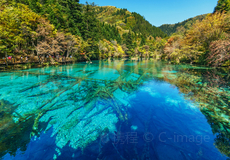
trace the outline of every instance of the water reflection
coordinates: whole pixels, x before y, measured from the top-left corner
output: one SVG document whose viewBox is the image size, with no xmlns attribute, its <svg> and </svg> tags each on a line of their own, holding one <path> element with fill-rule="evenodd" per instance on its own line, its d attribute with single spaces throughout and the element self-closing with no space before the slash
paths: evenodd
<svg viewBox="0 0 230 160">
<path fill-rule="evenodd" d="M 37 148 L 41 148 L 39 141 L 46 143 L 51 140 L 52 151 L 44 151 L 46 156 L 48 155 L 54 159 L 60 159 L 69 157 L 81 159 L 178 159 L 225 159 L 218 151 L 230 157 L 230 146 L 229 135 L 230 130 L 229 121 L 230 112 L 229 73 L 223 70 L 219 71 L 210 68 L 194 67 L 183 65 L 170 65 L 149 60 L 141 61 L 101 61 L 90 64 L 79 63 L 74 65 L 33 69 L 0 74 L 1 85 L 0 92 L 1 135 L 0 156 L 7 159 L 13 156 L 19 160 L 19 150 L 24 151 L 24 155 L 31 158 L 29 153 L 34 151 L 25 147 L 33 146 L 35 153 Z M 211 144 L 215 143 L 216 148 Z"/>
<path fill-rule="evenodd" d="M 0 157 L 1 157 L 8 153 L 15 156 L 18 149 L 22 151 L 26 151 L 27 147 L 26 146 L 30 141 L 30 136 L 29 136 L 32 131 L 33 119 L 33 117 L 29 115 L 27 119 L 23 118 L 24 117 L 19 118 L 18 123 L 14 123 L 13 116 L 12 114 L 14 113 L 16 114 L 15 110 L 17 106 L 14 105 L 9 103 L 9 102 L 4 100 L 0 100 L 0 138 L 1 136 L 0 141 L 1 142 L 0 149 Z"/>
<path fill-rule="evenodd" d="M 220 152 L 230 157 L 230 98 L 229 85 L 230 79 L 228 70 L 217 71 L 215 70 L 208 70 L 190 69 L 190 70 L 177 74 L 178 78 L 170 79 L 164 79 L 174 85 L 175 85 L 179 88 L 182 93 L 185 93 L 185 97 L 189 99 L 193 100 L 199 103 L 200 110 L 205 116 L 208 122 L 212 128 L 212 132 L 216 135 L 215 142 L 216 147 L 218 148 Z"/>
</svg>

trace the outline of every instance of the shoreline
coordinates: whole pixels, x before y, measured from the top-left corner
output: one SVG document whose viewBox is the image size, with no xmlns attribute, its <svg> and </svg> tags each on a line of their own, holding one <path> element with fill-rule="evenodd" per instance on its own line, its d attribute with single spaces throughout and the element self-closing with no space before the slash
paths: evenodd
<svg viewBox="0 0 230 160">
<path fill-rule="evenodd" d="M 55 61 L 55 64 L 51 64 L 50 62 L 46 62 L 41 64 L 37 61 L 38 62 L 28 62 L 12 63 L 8 63 L 8 66 L 5 64 L 0 63 L 0 72 L 4 72 L 16 70 L 21 70 L 35 68 L 41 68 L 49 66 L 58 66 L 63 65 L 74 64 L 80 62 L 86 62 L 86 63 L 88 62 L 84 60 L 80 60 L 74 61 L 75 60 L 71 61 L 64 61 L 60 62 Z M 198 66 L 205 67 L 209 67 L 215 69 L 219 69 L 224 68 L 230 70 L 230 66 L 215 67 L 211 66 L 201 65 L 197 64 L 183 63 L 175 64 L 169 61 L 165 61 L 169 64 L 175 65 L 186 64 L 193 66 L 193 65 Z M 125 60 L 139 61 L 142 60 L 146 60 L 146 58 L 132 57 L 133 58 L 125 57 L 124 56 Z M 163 60 L 154 59 L 157 61 L 161 61 Z M 103 60 L 109 60 L 107 59 L 100 59 Z M 111 58 L 113 60 L 117 58 Z M 148 60 L 151 58 L 147 58 Z M 94 61 L 93 59 L 92 61 Z"/>
<path fill-rule="evenodd" d="M 12 63 L 8 63 L 8 65 L 0 63 L 0 72 L 15 70 L 27 69 L 34 68 L 40 68 L 48 66 L 55 66 L 62 65 L 73 64 L 79 61 L 64 61 L 62 62 L 55 62 L 55 64 L 51 64 L 50 62 L 46 62 L 41 64 L 38 62 L 28 62 Z"/>
</svg>

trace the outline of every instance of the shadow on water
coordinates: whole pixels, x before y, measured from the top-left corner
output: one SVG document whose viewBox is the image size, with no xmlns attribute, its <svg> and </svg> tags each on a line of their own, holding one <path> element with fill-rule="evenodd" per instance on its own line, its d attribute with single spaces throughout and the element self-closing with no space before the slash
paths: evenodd
<svg viewBox="0 0 230 160">
<path fill-rule="evenodd" d="M 0 156 L 4 159 L 44 159 L 96 159 L 101 160 L 114 159 L 134 159 L 139 160 L 162 159 L 225 159 L 230 156 L 230 128 L 229 124 L 230 116 L 230 101 L 229 84 L 230 80 L 229 71 L 196 66 L 180 65 L 170 65 L 149 60 L 137 61 L 129 61 L 115 60 L 113 61 L 96 61 L 92 64 L 77 63 L 73 65 L 6 72 L 0 74 L 0 80 L 5 84 L 0 87 L 0 114 L 1 118 L 0 133 Z"/>
<path fill-rule="evenodd" d="M 0 143 L 1 141 L 0 150 L 0 155 L 1 157 L 8 153 L 14 156 L 15 156 L 18 149 L 22 151 L 26 151 L 27 147 L 26 146 L 30 141 L 30 140 L 29 136 L 32 130 L 33 121 L 31 116 L 27 119 L 23 118 L 19 118 L 18 123 L 15 123 L 12 115 L 17 106 L 15 106 L 7 101 L 3 100 L 0 100 Z"/>
</svg>

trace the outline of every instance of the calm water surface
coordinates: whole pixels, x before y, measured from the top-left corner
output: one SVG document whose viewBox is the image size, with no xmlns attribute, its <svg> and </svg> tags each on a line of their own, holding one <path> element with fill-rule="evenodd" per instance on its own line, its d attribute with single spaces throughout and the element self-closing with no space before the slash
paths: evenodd
<svg viewBox="0 0 230 160">
<path fill-rule="evenodd" d="M 71 65 L 24 70 L 0 73 L 0 159 L 7 160 L 13 159 L 20 160 L 48 160 L 53 159 L 102 160 L 192 160 L 224 160 L 230 158 L 230 92 L 229 88 L 230 76 L 229 71 L 224 69 L 218 70 L 211 68 L 183 65 L 170 65 L 149 60 L 139 61 L 128 61 L 116 60 L 114 61 L 95 61 L 91 64 L 80 63 Z"/>
</svg>

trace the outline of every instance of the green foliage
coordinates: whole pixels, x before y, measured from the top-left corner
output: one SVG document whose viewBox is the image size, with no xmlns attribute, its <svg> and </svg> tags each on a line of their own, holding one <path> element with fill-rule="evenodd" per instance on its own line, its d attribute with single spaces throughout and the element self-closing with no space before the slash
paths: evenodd
<svg viewBox="0 0 230 160">
<path fill-rule="evenodd" d="M 81 31 L 82 37 L 85 41 L 86 40 L 90 38 L 94 41 L 98 41 L 99 37 L 99 33 L 98 24 L 97 25 L 98 21 L 96 19 L 94 10 L 93 6 L 92 6 L 87 3 L 86 4 L 83 8 L 83 18 Z"/>
<path fill-rule="evenodd" d="M 109 58 L 112 57 L 116 58 L 120 57 L 119 58 L 124 56 L 124 52 L 125 53 L 122 48 L 121 45 L 120 45 L 115 41 L 111 41 L 111 42 L 106 40 L 105 38 L 104 40 L 100 40 L 98 44 L 99 52 L 100 56 L 99 57 L 103 59 Z"/>
<path fill-rule="evenodd" d="M 217 12 L 213 14 L 198 16 L 174 25 L 164 25 L 159 28 L 152 25 L 142 16 L 135 12 L 131 13 L 126 9 L 120 9 L 111 6 L 103 7 L 94 6 L 94 3 L 90 4 L 81 5 L 78 0 L 74 1 L 70 0 L 58 0 L 54 1 L 40 0 L 4 0 L 0 2 L 0 19 L 5 22 L 0 24 L 0 45 L 0 56 L 29 54 L 46 55 L 44 54 L 55 55 L 61 54 L 68 57 L 70 54 L 82 60 L 88 60 L 101 58 L 120 57 L 125 54 L 131 57 L 144 57 L 152 55 L 157 59 L 166 59 L 176 63 L 187 62 L 203 64 L 208 64 L 211 56 L 211 61 L 216 63 L 216 57 L 211 54 L 216 53 L 220 56 L 222 51 L 217 47 L 210 49 L 210 45 L 213 41 L 224 40 L 229 41 L 230 20 L 230 14 L 223 12 Z M 228 4 L 229 0 L 223 1 L 219 0 L 216 10 L 227 11 Z M 218 60 L 218 65 L 229 65 L 228 53 L 226 55 L 224 60 Z M 166 41 L 167 35 L 161 30 L 163 30 L 169 35 L 175 33 Z"/>
<path fill-rule="evenodd" d="M 140 45 L 142 46 L 146 44 L 146 40 L 145 36 L 142 35 L 141 38 L 141 44 Z"/>
<path fill-rule="evenodd" d="M 31 48 L 31 35 L 37 26 L 39 22 L 38 21 L 41 17 L 35 13 L 30 10 L 26 5 L 13 3 L 14 4 L 1 6 L 4 8 L 0 13 L 0 20 L 5 23 L 0 23 L 0 52 L 1 54 L 5 54 L 12 55 L 21 53 L 23 51 L 28 53 Z"/>
<path fill-rule="evenodd" d="M 121 9 L 119 9 L 111 15 L 114 15 L 112 16 L 117 15 L 126 15 L 127 9 L 125 8 Z M 103 8 L 102 7 L 102 9 L 103 9 Z"/>
<path fill-rule="evenodd" d="M 35 12 L 43 16 L 47 17 L 54 26 L 59 30 L 72 33 L 73 35 L 80 36 L 86 41 L 90 40 L 94 44 L 100 40 L 104 39 L 113 40 L 115 39 L 120 44 L 122 40 L 118 30 L 115 26 L 100 23 L 96 18 L 95 9 L 95 5 L 86 3 L 86 5 L 82 5 L 78 3 L 80 1 L 64 0 L 51 1 L 41 0 L 30 0 L 32 1 L 24 0 L 11 0 L 13 1 L 23 3 L 27 5 Z M 92 52 L 97 52 L 98 49 L 94 46 L 94 48 L 92 45 L 91 49 L 96 49 Z"/>
<path fill-rule="evenodd" d="M 188 29 L 195 23 L 196 23 L 197 20 L 200 21 L 204 19 L 207 15 L 208 14 L 202 14 L 204 15 L 200 15 L 186 20 L 185 21 L 174 24 L 165 24 L 160 26 L 159 28 L 165 33 L 169 36 L 170 36 L 174 33 L 178 32 L 182 27 L 187 30 Z"/>
<path fill-rule="evenodd" d="M 104 22 L 115 25 L 115 24 L 120 27 L 124 30 L 130 30 L 133 32 L 147 36 L 160 37 L 166 37 L 167 35 L 158 28 L 150 24 L 144 17 L 139 14 L 135 12 L 132 13 L 130 12 L 126 9 L 120 9 L 115 7 L 109 6 L 105 6 L 107 7 L 96 7 L 97 13 L 97 19 L 98 19 L 102 22 Z"/>
<path fill-rule="evenodd" d="M 230 10 L 230 0 L 218 0 L 218 3 L 216 7 L 215 6 L 215 11 L 213 12 L 221 11 L 219 12 L 228 11 Z"/>
<path fill-rule="evenodd" d="M 122 42 L 121 36 L 117 28 L 116 27 L 116 26 L 103 23 L 99 23 L 99 27 L 100 31 L 99 29 L 100 36 L 100 40 L 105 39 L 110 40 L 110 41 L 112 40 L 116 40 L 120 45 Z"/>
<path fill-rule="evenodd" d="M 182 34 L 175 34 L 171 36 L 165 46 L 164 50 L 165 58 L 173 62 L 177 63 L 186 62 L 202 64 L 204 65 L 211 64 L 216 66 L 227 65 L 229 60 L 228 46 L 230 25 L 230 14 L 226 14 L 223 12 L 215 12 L 217 13 L 207 15 L 206 18 L 201 21 L 197 21 L 191 28 Z"/>
<path fill-rule="evenodd" d="M 229 41 L 230 33 L 229 35 L 230 25 L 230 15 L 228 12 L 230 9 L 230 0 L 219 0 L 217 5 L 213 14 L 203 15 L 192 18 L 180 23 L 173 25 L 162 25 L 160 28 L 169 35 L 171 35 L 166 44 L 164 48 L 164 54 L 166 59 L 176 63 L 186 62 L 195 63 L 206 65 L 221 66 L 229 66 L 230 59 L 228 51 Z"/>
<path fill-rule="evenodd" d="M 82 7 L 78 2 L 80 1 L 76 0 L 75 1 L 69 0 L 59 0 L 55 1 L 39 0 L 30 0 L 32 1 L 26 0 L 12 0 L 19 3 L 23 3 L 27 5 L 35 12 L 48 18 L 52 24 L 54 24 L 56 28 L 62 30 L 66 32 L 70 32 L 75 35 L 79 35 L 80 37 L 80 33 L 79 29 L 83 26 L 81 26 L 82 18 Z"/>
<path fill-rule="evenodd" d="M 133 16 L 135 17 L 135 21 L 136 21 L 135 25 L 133 27 L 132 31 L 136 32 L 137 33 L 141 33 L 143 35 L 157 37 L 161 37 L 163 38 L 167 36 L 161 29 L 156 27 L 152 25 L 147 21 L 146 21 L 144 17 L 139 14 L 135 12 L 133 12 L 132 15 Z"/>
<path fill-rule="evenodd" d="M 133 35 L 132 34 L 130 30 L 125 38 L 125 43 L 127 47 L 129 50 L 134 49 L 133 39 Z"/>
</svg>

